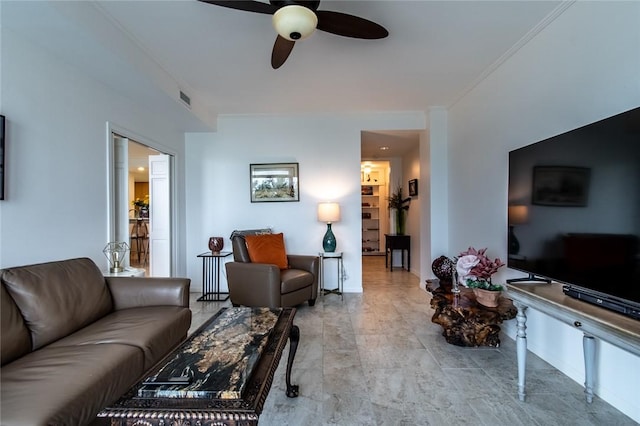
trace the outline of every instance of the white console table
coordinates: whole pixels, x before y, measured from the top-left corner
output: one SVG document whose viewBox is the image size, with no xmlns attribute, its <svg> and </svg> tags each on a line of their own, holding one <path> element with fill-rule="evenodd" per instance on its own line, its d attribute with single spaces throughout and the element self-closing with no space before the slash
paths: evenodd
<svg viewBox="0 0 640 426">
<path fill-rule="evenodd" d="M 518 311 L 516 318 L 517 322 L 517 334 L 516 338 L 518 370 L 518 396 L 521 401 L 525 401 L 525 373 L 527 346 L 526 337 L 526 311 L 529 307 L 579 329 L 584 333 L 583 340 L 583 346 L 585 369 L 585 391 L 587 403 L 591 403 L 593 399 L 593 394 L 595 359 L 595 338 L 600 339 L 640 357 L 640 321 L 622 315 L 588 303 L 566 296 L 562 291 L 562 285 L 557 283 L 547 284 L 521 283 L 507 284 L 507 297 L 511 298 Z"/>
</svg>

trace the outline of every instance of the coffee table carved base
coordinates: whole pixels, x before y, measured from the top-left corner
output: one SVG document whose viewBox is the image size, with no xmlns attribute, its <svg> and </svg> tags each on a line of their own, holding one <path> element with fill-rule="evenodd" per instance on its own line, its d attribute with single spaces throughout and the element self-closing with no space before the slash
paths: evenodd
<svg viewBox="0 0 640 426">
<path fill-rule="evenodd" d="M 428 283 L 427 288 L 432 294 L 431 306 L 435 311 L 431 322 L 441 325 L 443 329 L 442 334 L 447 342 L 458 346 L 473 347 L 482 346 L 499 347 L 500 343 L 499 335 L 500 331 L 499 324 L 506 320 L 515 318 L 517 310 L 510 299 L 501 297 L 497 308 L 489 308 L 478 304 L 471 289 L 461 288 L 461 293 L 457 295 L 452 294 L 449 288 L 434 287 Z"/>
</svg>

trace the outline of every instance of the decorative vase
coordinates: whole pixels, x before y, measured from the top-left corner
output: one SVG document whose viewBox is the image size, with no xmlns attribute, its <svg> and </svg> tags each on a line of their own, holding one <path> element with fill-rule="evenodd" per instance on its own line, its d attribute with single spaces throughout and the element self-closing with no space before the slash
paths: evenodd
<svg viewBox="0 0 640 426">
<path fill-rule="evenodd" d="M 332 223 L 328 223 L 327 226 L 327 230 L 323 238 L 323 248 L 324 252 L 330 253 L 335 252 L 337 244 L 336 238 L 335 237 L 332 231 L 331 224 Z"/>
<path fill-rule="evenodd" d="M 406 214 L 404 209 L 395 209 L 395 231 L 396 235 L 405 235 L 406 225 Z"/>
<path fill-rule="evenodd" d="M 147 207 L 141 207 L 139 211 L 139 217 L 142 218 L 149 218 L 149 208 Z"/>
<path fill-rule="evenodd" d="M 212 253 L 219 253 L 222 249 L 224 245 L 224 238 L 222 237 L 210 237 L 209 239 L 208 246 Z"/>
<path fill-rule="evenodd" d="M 476 297 L 476 301 L 480 304 L 487 307 L 497 307 L 499 304 L 499 299 L 501 295 L 501 291 L 493 291 L 477 288 L 472 289 Z"/>
</svg>

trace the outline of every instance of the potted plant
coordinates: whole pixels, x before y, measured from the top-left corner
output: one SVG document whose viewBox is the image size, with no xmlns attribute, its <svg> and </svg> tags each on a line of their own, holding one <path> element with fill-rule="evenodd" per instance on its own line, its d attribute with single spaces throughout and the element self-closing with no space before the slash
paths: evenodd
<svg viewBox="0 0 640 426">
<path fill-rule="evenodd" d="M 478 250 L 470 246 L 467 250 L 459 254 L 456 264 L 456 271 L 458 274 L 460 284 L 472 289 L 478 302 L 483 305 L 489 307 L 497 307 L 500 294 L 503 289 L 502 285 L 494 285 L 491 281 L 491 276 L 504 264 L 498 257 L 494 260 L 489 259 L 486 255 L 486 248 Z"/>
<path fill-rule="evenodd" d="M 397 235 L 404 235 L 405 231 L 405 220 L 406 218 L 405 213 L 409 208 L 411 197 L 403 198 L 402 188 L 399 184 L 389 198 L 387 198 L 388 202 L 388 209 L 395 209 L 396 219 L 396 231 L 395 229 Z"/>
</svg>

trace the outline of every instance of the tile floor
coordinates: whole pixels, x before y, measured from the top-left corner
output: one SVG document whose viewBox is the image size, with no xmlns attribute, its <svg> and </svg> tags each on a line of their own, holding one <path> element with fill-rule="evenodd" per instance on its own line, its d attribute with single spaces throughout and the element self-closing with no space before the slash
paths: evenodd
<svg viewBox="0 0 640 426">
<path fill-rule="evenodd" d="M 419 288 L 418 277 L 397 268 L 391 273 L 384 268 L 384 257 L 366 256 L 363 260 L 363 294 L 345 294 L 344 301 L 332 294 L 319 299 L 314 307 L 299 305 L 296 322 L 302 332 L 291 380 L 300 386 L 300 396 L 294 400 L 285 397 L 286 348 L 260 419 L 260 426 L 305 425 L 545 425 L 637 425 L 634 421 L 597 397 L 591 405 L 585 403 L 581 386 L 533 354 L 528 353 L 527 402 L 519 402 L 516 393 L 517 376 L 515 342 L 503 335 L 501 348 L 462 348 L 447 344 L 441 334 L 441 327 L 430 322 L 429 294 Z M 193 330 L 223 306 L 230 306 L 229 302 L 197 302 L 198 293 L 192 297 Z"/>
</svg>

